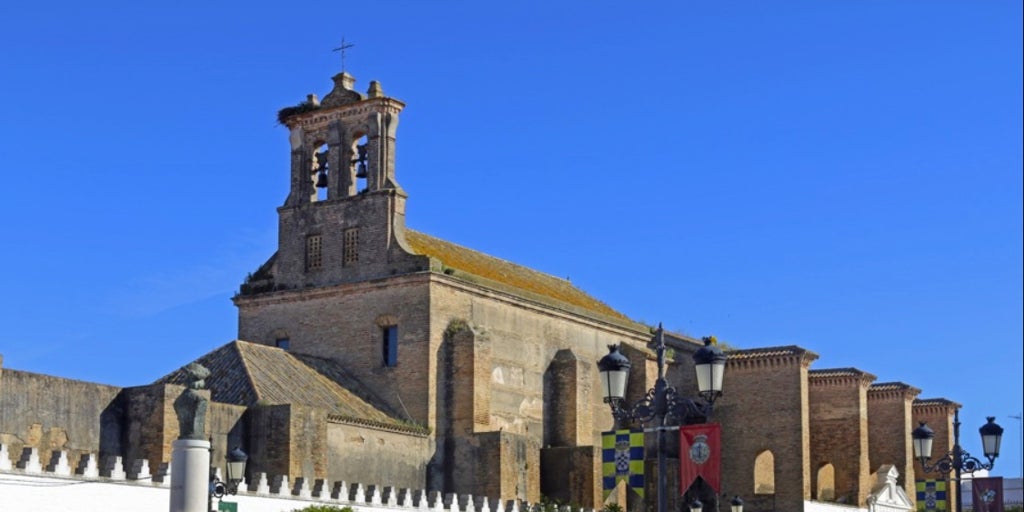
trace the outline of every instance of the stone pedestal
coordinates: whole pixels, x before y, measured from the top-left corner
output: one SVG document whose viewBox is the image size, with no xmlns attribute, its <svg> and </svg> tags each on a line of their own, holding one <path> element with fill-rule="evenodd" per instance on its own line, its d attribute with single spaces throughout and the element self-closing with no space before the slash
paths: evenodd
<svg viewBox="0 0 1024 512">
<path fill-rule="evenodd" d="M 209 496 L 210 453 L 210 442 L 203 440 L 179 439 L 172 442 L 170 512 L 207 512 Z"/>
</svg>

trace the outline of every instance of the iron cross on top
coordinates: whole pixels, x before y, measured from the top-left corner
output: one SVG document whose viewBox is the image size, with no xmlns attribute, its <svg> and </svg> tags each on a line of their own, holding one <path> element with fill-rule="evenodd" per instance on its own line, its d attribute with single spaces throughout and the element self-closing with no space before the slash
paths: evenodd
<svg viewBox="0 0 1024 512">
<path fill-rule="evenodd" d="M 343 36 L 339 47 L 333 49 L 332 51 L 340 53 L 341 57 L 341 71 L 344 72 L 345 70 L 345 64 L 346 50 L 356 45 L 352 43 L 346 43 L 346 42 Z"/>
</svg>

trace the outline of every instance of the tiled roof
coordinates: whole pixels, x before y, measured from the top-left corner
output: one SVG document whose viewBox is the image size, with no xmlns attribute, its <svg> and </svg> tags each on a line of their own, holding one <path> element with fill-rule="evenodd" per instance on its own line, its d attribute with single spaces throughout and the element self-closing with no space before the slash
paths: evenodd
<svg viewBox="0 0 1024 512">
<path fill-rule="evenodd" d="M 466 273 L 579 308 L 589 312 L 620 320 L 631 321 L 624 315 L 572 285 L 569 281 L 500 259 L 418 232 L 408 230 L 405 234 L 406 241 L 414 252 L 437 259 L 447 268 L 453 269 L 453 276 L 458 278 L 460 272 Z"/>
<path fill-rule="evenodd" d="M 913 407 L 924 406 L 952 406 L 959 407 L 962 405 L 949 399 L 941 398 L 929 398 L 925 399 L 915 399 L 912 403 Z"/>
<path fill-rule="evenodd" d="M 747 349 L 740 349 L 728 352 L 728 359 L 732 361 L 737 361 L 751 359 L 759 359 L 769 357 L 798 356 L 808 355 L 816 359 L 818 355 L 806 349 L 793 345 L 788 346 L 770 347 Z"/>
<path fill-rule="evenodd" d="M 919 392 L 921 390 L 902 382 L 884 382 L 882 383 L 876 383 L 871 385 L 868 390 L 870 392 L 893 391 L 902 390 L 915 390 Z"/>
<path fill-rule="evenodd" d="M 357 389 L 362 387 L 349 374 L 332 362 L 305 356 L 301 359 L 279 348 L 237 340 L 218 348 L 195 361 L 210 370 L 211 376 L 205 380 L 213 401 L 246 406 L 286 404 L 299 404 L 325 409 L 331 414 L 373 424 L 403 428 L 408 428 L 408 424 L 400 421 L 342 386 L 351 385 Z M 156 381 L 155 384 L 186 384 L 185 368 L 183 367 Z"/>
<path fill-rule="evenodd" d="M 822 378 L 849 377 L 874 376 L 866 372 L 853 368 L 834 368 L 830 369 L 819 369 L 809 370 L 808 376 L 812 378 Z"/>
</svg>

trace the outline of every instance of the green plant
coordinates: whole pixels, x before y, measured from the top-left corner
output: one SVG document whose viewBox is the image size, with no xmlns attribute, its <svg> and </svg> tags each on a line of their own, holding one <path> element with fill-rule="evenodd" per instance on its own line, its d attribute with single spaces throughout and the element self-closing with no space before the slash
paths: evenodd
<svg viewBox="0 0 1024 512">
<path fill-rule="evenodd" d="M 341 507 L 333 505 L 310 505 L 301 509 L 293 509 L 292 512 L 355 512 L 350 506 Z"/>
<path fill-rule="evenodd" d="M 603 512 L 624 512 L 623 507 L 617 503 L 608 503 L 600 510 Z"/>
</svg>

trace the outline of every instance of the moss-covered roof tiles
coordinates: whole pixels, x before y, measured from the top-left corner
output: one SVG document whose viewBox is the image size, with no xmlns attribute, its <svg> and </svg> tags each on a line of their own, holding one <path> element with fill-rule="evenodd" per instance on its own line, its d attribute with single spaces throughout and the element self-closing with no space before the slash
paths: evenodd
<svg viewBox="0 0 1024 512">
<path fill-rule="evenodd" d="M 624 315 L 572 285 L 568 280 L 562 279 L 463 247 L 425 234 L 409 230 L 405 237 L 408 244 L 413 251 L 440 261 L 446 269 L 452 269 L 452 277 L 459 277 L 460 273 L 470 274 L 541 297 L 554 300 L 593 313 L 618 320 L 631 321 Z"/>
<path fill-rule="evenodd" d="M 409 426 L 358 396 L 341 384 L 359 387 L 355 380 L 333 362 L 305 356 L 301 359 L 280 348 L 237 340 L 220 347 L 195 361 L 210 370 L 211 376 L 205 380 L 213 401 L 245 406 L 287 404 L 300 404 L 324 409 L 332 414 L 357 420 L 370 424 L 405 428 Z M 187 384 L 185 368 L 183 367 L 158 380 L 154 384 Z M 346 379 L 341 383 L 331 379 L 328 375 Z"/>
</svg>

